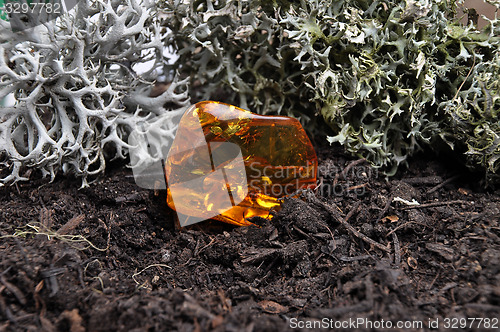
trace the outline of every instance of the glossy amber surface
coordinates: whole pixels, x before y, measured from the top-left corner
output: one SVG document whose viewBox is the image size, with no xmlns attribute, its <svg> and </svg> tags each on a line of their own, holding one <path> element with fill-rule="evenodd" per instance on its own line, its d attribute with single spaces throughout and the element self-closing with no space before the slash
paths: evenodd
<svg viewBox="0 0 500 332">
<path fill-rule="evenodd" d="M 248 219 L 255 216 L 271 219 L 270 208 L 278 209 L 280 204 L 278 198 L 296 193 L 296 190 L 315 187 L 316 183 L 317 159 L 313 146 L 298 120 L 281 116 L 263 116 L 223 103 L 208 101 L 196 104 L 186 111 L 181 120 L 172 146 L 165 164 L 165 170 L 168 186 L 167 204 L 179 214 L 186 215 L 181 225 L 189 224 L 189 216 L 200 219 L 214 219 L 237 225 L 248 225 L 252 224 Z"/>
</svg>

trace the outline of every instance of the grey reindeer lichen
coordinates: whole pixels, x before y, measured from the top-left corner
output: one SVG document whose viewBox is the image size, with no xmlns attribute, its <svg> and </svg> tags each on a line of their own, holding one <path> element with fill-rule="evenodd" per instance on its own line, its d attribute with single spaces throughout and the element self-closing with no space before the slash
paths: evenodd
<svg viewBox="0 0 500 332">
<path fill-rule="evenodd" d="M 52 179 L 59 173 L 74 174 L 82 179 L 82 187 L 97 175 L 103 173 L 107 161 L 111 158 L 124 158 L 128 152 L 127 135 L 140 123 L 153 123 L 155 118 L 172 110 L 178 110 L 188 104 L 187 81 L 175 79 L 166 91 L 156 97 L 149 97 L 151 88 L 165 59 L 163 54 L 165 38 L 172 38 L 160 25 L 154 2 L 137 0 L 118 1 L 81 0 L 74 11 L 58 19 L 23 32 L 12 32 L 7 21 L 0 20 L 0 101 L 9 95 L 14 97 L 14 104 L 0 108 L 0 186 L 28 179 L 34 170 Z M 139 75 L 135 71 L 140 63 L 149 66 L 149 70 Z M 162 128 L 172 132 L 176 128 Z"/>
<path fill-rule="evenodd" d="M 202 0 L 192 1 L 166 0 L 163 6 L 168 17 L 167 24 L 174 32 L 174 40 L 168 40 L 178 48 L 180 57 L 176 68 L 191 76 L 193 84 L 198 85 L 191 93 L 195 99 L 222 99 L 263 114 L 284 114 L 300 117 L 310 133 L 318 132 L 317 119 L 321 115 L 333 131 L 327 139 L 332 143 L 340 143 L 353 155 L 367 158 L 375 166 L 384 167 L 387 174 L 394 174 L 398 166 L 406 163 L 408 157 L 425 146 L 440 149 L 450 149 L 470 167 L 483 171 L 488 181 L 498 181 L 500 166 L 500 131 L 498 115 L 500 107 L 500 75 L 498 62 L 500 51 L 500 20 L 494 18 L 481 32 L 472 24 L 464 26 L 459 23 L 456 10 L 464 1 L 446 0 L 381 0 L 241 1 Z M 499 8 L 500 1 L 487 1 Z"/>
</svg>

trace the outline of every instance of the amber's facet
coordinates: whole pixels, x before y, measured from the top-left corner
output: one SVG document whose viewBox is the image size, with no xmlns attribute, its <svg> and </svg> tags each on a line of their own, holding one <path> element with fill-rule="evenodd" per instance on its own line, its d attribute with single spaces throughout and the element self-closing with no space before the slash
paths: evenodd
<svg viewBox="0 0 500 332">
<path fill-rule="evenodd" d="M 165 165 L 168 188 L 167 204 L 179 214 L 186 216 L 181 226 L 190 224 L 189 218 L 214 219 L 237 225 L 250 225 L 249 218 L 256 216 L 271 219 L 270 208 L 280 208 L 278 198 L 293 194 L 300 189 L 310 188 L 316 186 L 317 157 L 310 141 L 297 119 L 280 116 L 263 116 L 229 105 L 217 102 L 207 101 L 192 106 L 182 117 Z"/>
</svg>

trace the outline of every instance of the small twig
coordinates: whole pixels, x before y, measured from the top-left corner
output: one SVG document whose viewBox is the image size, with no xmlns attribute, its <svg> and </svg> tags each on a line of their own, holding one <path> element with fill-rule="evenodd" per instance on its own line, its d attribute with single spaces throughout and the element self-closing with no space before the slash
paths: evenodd
<svg viewBox="0 0 500 332">
<path fill-rule="evenodd" d="M 438 184 L 443 182 L 443 179 L 439 176 L 427 176 L 423 177 L 418 177 L 402 179 L 403 182 L 410 184 L 435 184 L 433 185 Z"/>
<path fill-rule="evenodd" d="M 428 289 L 432 289 L 432 288 L 434 284 L 438 278 L 440 274 L 439 270 L 435 277 L 431 282 L 429 286 L 428 285 Z"/>
<path fill-rule="evenodd" d="M 198 256 L 201 252 L 215 243 L 216 239 L 214 236 L 209 243 L 202 247 L 197 251 L 195 250 L 194 256 Z"/>
<path fill-rule="evenodd" d="M 4 285 L 9 291 L 10 293 L 14 295 L 14 296 L 20 304 L 25 305 L 27 304 L 26 298 L 22 291 L 13 284 L 7 281 L 5 277 L 2 275 L 0 275 L 0 283 Z"/>
<path fill-rule="evenodd" d="M 362 158 L 363 159 L 360 159 L 353 161 L 347 165 L 345 169 L 341 172 L 341 176 L 344 178 L 345 178 L 350 169 L 355 166 L 364 162 L 366 162 L 366 159 Z"/>
<path fill-rule="evenodd" d="M 305 237 L 309 239 L 312 239 L 316 241 L 316 242 L 320 241 L 310 235 L 306 233 L 296 226 L 294 226 L 296 225 L 292 226 L 295 231 L 296 231 Z"/>
<path fill-rule="evenodd" d="M 455 95 L 452 100 L 453 103 L 457 97 L 463 86 L 467 80 L 468 78 L 471 74 L 475 66 L 476 58 L 475 59 L 475 55 L 473 52 L 473 63 L 467 75 L 458 89 Z"/>
<path fill-rule="evenodd" d="M 402 224 L 398 226 L 389 232 L 386 236 L 388 236 L 392 234 L 396 231 L 410 224 L 417 224 L 421 225 L 425 227 L 434 228 L 432 227 L 427 225 L 419 222 L 413 221 L 409 221 L 407 222 Z"/>
<path fill-rule="evenodd" d="M 363 255 L 359 256 L 355 256 L 351 257 L 347 256 L 342 256 L 339 258 L 341 261 L 348 262 L 364 260 L 372 258 L 374 258 L 370 255 Z"/>
<path fill-rule="evenodd" d="M 401 210 L 416 209 L 421 208 L 434 207 L 447 205 L 458 204 L 471 204 L 471 202 L 470 201 L 458 200 L 452 200 L 454 201 L 435 202 L 425 203 L 417 205 L 406 206 L 401 208 Z"/>
<path fill-rule="evenodd" d="M 347 191 L 351 191 L 361 188 L 365 187 L 369 184 L 368 183 L 364 183 L 364 184 L 355 185 L 348 188 L 347 187 Z"/>
<path fill-rule="evenodd" d="M 346 224 L 353 215 L 358 210 L 361 203 L 359 200 L 358 203 L 357 201 L 352 209 L 351 209 L 343 220 L 344 224 L 345 222 Z M 350 224 L 348 225 L 352 227 Z M 340 217 L 339 219 L 341 219 Z"/>
<path fill-rule="evenodd" d="M 323 177 L 319 177 L 321 178 L 317 181 L 317 184 L 315 188 L 313 190 L 316 196 L 318 194 L 319 190 L 323 185 L 324 182 Z"/>
<path fill-rule="evenodd" d="M 275 263 L 276 263 L 279 258 L 279 256 L 278 256 L 276 257 L 275 257 L 271 263 L 265 268 L 262 274 L 266 275 L 265 276 L 264 279 L 266 278 L 267 274 L 271 269 Z M 263 281 L 262 279 L 261 282 Z"/>
<path fill-rule="evenodd" d="M 427 191 L 427 194 L 430 194 L 436 191 L 444 186 L 449 183 L 455 180 L 460 177 L 460 175 L 456 175 L 449 178 L 432 188 Z"/>
<path fill-rule="evenodd" d="M 335 244 L 335 239 L 333 233 L 329 227 L 325 224 L 324 223 L 320 223 L 320 225 L 327 229 L 327 230 L 330 234 L 332 239 L 334 242 Z"/>
<path fill-rule="evenodd" d="M 387 201 L 386 204 L 383 209 L 379 214 L 377 218 L 375 223 L 378 223 L 382 219 L 384 215 L 388 210 L 394 198 L 394 195 L 391 195 Z"/>
<path fill-rule="evenodd" d="M 110 246 L 111 230 L 111 226 L 108 226 L 104 221 L 99 218 L 98 217 L 98 221 L 104 225 L 105 229 L 106 229 L 108 234 L 107 235 L 107 243 L 106 247 L 109 251 Z M 111 223 L 114 218 L 114 217 L 111 211 L 109 214 L 109 222 Z"/>
<path fill-rule="evenodd" d="M 340 176 L 338 172 L 336 175 L 333 181 L 333 187 L 335 187 L 340 177 L 345 178 L 349 170 L 353 167 L 366 161 L 367 160 L 363 158 L 361 159 L 355 160 L 349 163 L 340 174 Z"/>
<path fill-rule="evenodd" d="M 366 234 L 361 233 L 348 223 L 347 221 L 357 210 L 361 203 L 362 202 L 357 202 L 355 206 L 350 211 L 344 219 L 340 217 L 333 207 L 326 203 L 321 203 L 331 214 L 337 221 L 341 224 L 350 232 L 355 236 L 376 247 L 382 250 L 387 252 L 391 252 L 391 249 L 379 243 L 365 235 Z"/>
<path fill-rule="evenodd" d="M 18 326 L 18 322 L 4 299 L 1 294 L 1 291 L 0 294 L 0 309 L 2 313 L 14 326 Z M 0 290 L 2 290 L 1 287 Z"/>
<path fill-rule="evenodd" d="M 393 238 L 395 255 L 394 259 L 396 267 L 399 267 L 401 262 L 401 253 L 399 240 L 395 232 L 392 234 Z"/>
</svg>

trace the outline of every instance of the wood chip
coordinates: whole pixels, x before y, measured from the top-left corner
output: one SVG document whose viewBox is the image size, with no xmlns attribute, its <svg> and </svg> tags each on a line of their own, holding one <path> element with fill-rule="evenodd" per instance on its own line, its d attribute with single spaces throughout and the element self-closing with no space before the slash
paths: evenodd
<svg viewBox="0 0 500 332">
<path fill-rule="evenodd" d="M 446 260 L 449 261 L 453 261 L 454 257 L 454 250 L 442 244 L 438 243 L 426 243 L 426 248 L 429 250 L 438 254 Z"/>
<path fill-rule="evenodd" d="M 285 313 L 288 312 L 289 308 L 282 305 L 273 301 L 272 301 L 265 300 L 258 303 L 262 310 L 268 313 L 275 314 Z"/>
<path fill-rule="evenodd" d="M 391 216 L 387 216 L 382 219 L 383 222 L 391 222 L 391 223 L 399 221 L 399 217 L 395 215 L 389 215 Z"/>
<path fill-rule="evenodd" d="M 85 214 L 81 214 L 76 216 L 71 219 L 57 231 L 57 233 L 62 235 L 69 234 L 79 225 L 80 225 L 85 218 Z"/>
<path fill-rule="evenodd" d="M 60 315 L 60 319 L 65 319 L 70 322 L 69 326 L 70 325 L 69 331 L 72 332 L 85 332 L 85 328 L 82 326 L 83 322 L 83 320 L 79 313 L 78 309 L 74 309 L 70 311 L 66 310 Z"/>
<path fill-rule="evenodd" d="M 415 270 L 416 268 L 417 270 L 418 264 L 418 263 L 416 259 L 410 256 L 410 257 L 407 258 L 407 263 L 409 267 Z"/>
</svg>

